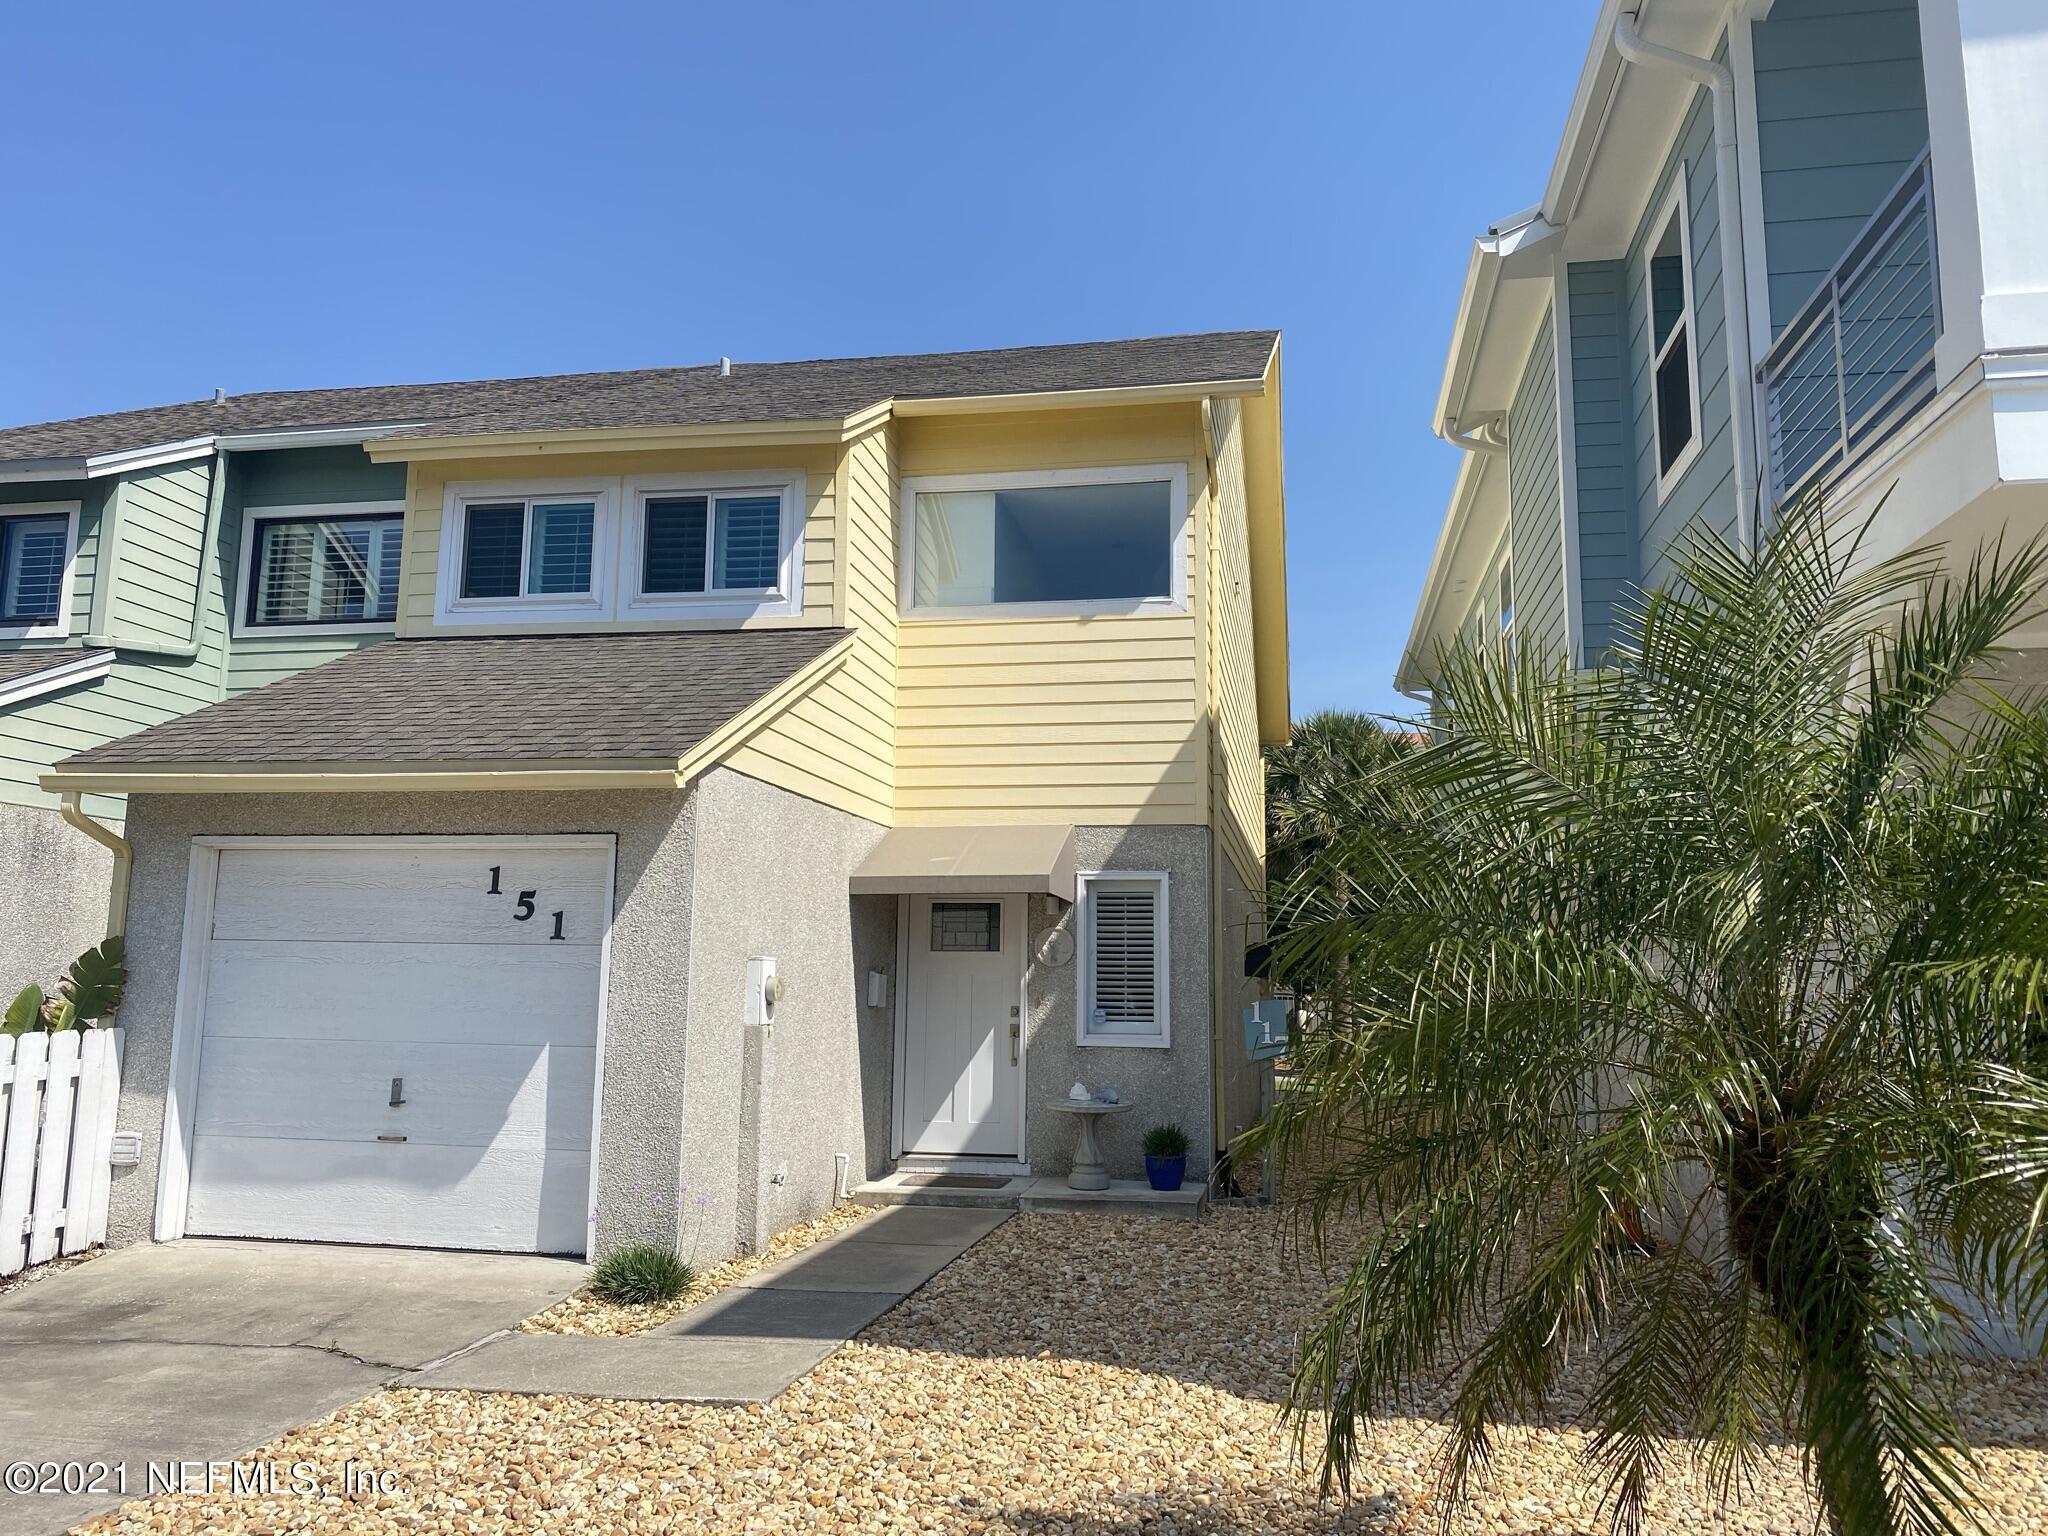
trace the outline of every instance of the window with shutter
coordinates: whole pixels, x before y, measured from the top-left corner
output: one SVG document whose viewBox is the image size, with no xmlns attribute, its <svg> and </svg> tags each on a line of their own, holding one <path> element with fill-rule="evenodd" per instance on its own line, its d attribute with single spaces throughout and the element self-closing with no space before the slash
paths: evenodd
<svg viewBox="0 0 2048 1536">
<path fill-rule="evenodd" d="M 1084 876 L 1081 893 L 1085 948 L 1080 1035 L 1083 1044 L 1165 1045 L 1168 1039 L 1167 878 L 1163 873 L 1124 874 Z"/>
<path fill-rule="evenodd" d="M 63 634 L 69 622 L 70 563 L 75 537 L 77 503 L 36 503 L 0 507 L 0 635 L 6 638 L 39 637 Z"/>
</svg>

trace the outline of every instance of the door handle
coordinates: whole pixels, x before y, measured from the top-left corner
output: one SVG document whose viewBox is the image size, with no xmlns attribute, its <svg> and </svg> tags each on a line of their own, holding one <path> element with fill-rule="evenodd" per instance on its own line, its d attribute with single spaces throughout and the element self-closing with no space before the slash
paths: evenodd
<svg viewBox="0 0 2048 1536">
<path fill-rule="evenodd" d="M 1020 1041 L 1021 1033 L 1020 1010 L 1018 1006 L 1012 1006 L 1009 1011 L 1010 1015 L 1009 1033 L 1012 1065 L 1018 1065 L 1020 1058 Z"/>
<path fill-rule="evenodd" d="M 406 1101 L 403 1096 L 403 1077 L 392 1077 L 391 1082 L 388 1106 L 394 1108 L 401 1107 Z"/>
</svg>

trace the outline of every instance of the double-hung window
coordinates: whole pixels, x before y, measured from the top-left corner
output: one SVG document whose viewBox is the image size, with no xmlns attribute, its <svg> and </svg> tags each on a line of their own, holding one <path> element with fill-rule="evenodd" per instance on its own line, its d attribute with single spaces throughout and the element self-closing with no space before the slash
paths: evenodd
<svg viewBox="0 0 2048 1536">
<path fill-rule="evenodd" d="M 71 567 L 76 534 L 77 503 L 0 506 L 0 635 L 8 638 L 62 635 L 68 627 Z"/>
<path fill-rule="evenodd" d="M 1117 872 L 1088 873 L 1079 879 L 1078 919 L 1080 926 L 1079 1044 L 1164 1047 L 1170 1044 L 1168 933 L 1168 876 L 1162 872 Z"/>
<path fill-rule="evenodd" d="M 1014 474 L 923 477 L 906 481 L 902 609 L 911 618 L 985 615 L 1133 613 L 1186 607 L 1186 484 L 1183 464 Z"/>
<path fill-rule="evenodd" d="M 388 627 L 395 620 L 403 541 L 403 512 L 397 503 L 325 507 L 251 508 L 244 514 L 244 600 L 237 618 L 240 632 L 273 628 L 367 630 Z"/>
<path fill-rule="evenodd" d="M 1683 475 L 1700 451 L 1701 426 L 1698 394 L 1697 333 L 1685 178 L 1681 174 L 1660 217 L 1647 262 L 1647 277 L 1654 428 L 1658 494 L 1661 500 Z"/>
</svg>

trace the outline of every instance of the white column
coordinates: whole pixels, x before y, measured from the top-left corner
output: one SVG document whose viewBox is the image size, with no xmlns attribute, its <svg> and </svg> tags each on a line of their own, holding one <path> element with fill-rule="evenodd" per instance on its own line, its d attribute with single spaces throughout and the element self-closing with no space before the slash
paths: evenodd
<svg viewBox="0 0 2048 1536">
<path fill-rule="evenodd" d="M 2038 0 L 1920 0 L 1945 329 L 1937 356 L 1940 381 L 1945 384 L 1980 355 L 2048 350 L 2048 158 L 2048 8 Z"/>
</svg>

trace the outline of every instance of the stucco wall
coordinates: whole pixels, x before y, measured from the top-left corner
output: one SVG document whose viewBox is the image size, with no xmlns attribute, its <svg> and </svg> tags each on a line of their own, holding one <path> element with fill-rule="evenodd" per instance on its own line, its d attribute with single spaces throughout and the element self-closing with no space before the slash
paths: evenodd
<svg viewBox="0 0 2048 1536">
<path fill-rule="evenodd" d="M 1242 1025 L 1243 1011 L 1263 994 L 1260 982 L 1245 975 L 1244 951 L 1265 936 L 1263 896 L 1246 887 L 1230 859 L 1218 860 L 1220 904 L 1215 963 L 1215 981 L 1217 1052 L 1215 1057 L 1221 1090 L 1218 1096 L 1222 1115 L 1216 1150 L 1222 1151 L 1234 1137 L 1249 1129 L 1270 1102 L 1271 1062 L 1253 1063 L 1245 1056 Z"/>
<path fill-rule="evenodd" d="M 1026 1147 L 1034 1174 L 1060 1174 L 1070 1169 L 1075 1132 L 1069 1117 L 1047 1111 L 1046 1103 L 1065 1096 L 1077 1078 L 1093 1090 L 1109 1086 L 1136 1106 L 1131 1113 L 1105 1117 L 1100 1135 L 1110 1174 L 1118 1179 L 1143 1177 L 1142 1138 L 1146 1128 L 1170 1120 L 1184 1127 L 1191 1142 L 1189 1178 L 1204 1177 L 1214 1122 L 1209 1054 L 1212 1016 L 1211 835 L 1198 826 L 1077 827 L 1077 867 L 1084 871 L 1168 871 L 1171 1045 L 1166 1049 L 1078 1045 L 1078 944 L 1067 963 L 1055 966 L 1044 959 L 1050 929 L 1064 927 L 1075 937 L 1076 913 L 1070 908 L 1053 920 L 1041 899 L 1032 900 L 1026 1067 Z"/>
<path fill-rule="evenodd" d="M 0 909 L 0 1005 L 33 980 L 48 990 L 79 953 L 99 943 L 105 932 L 112 864 L 111 853 L 66 823 L 54 810 L 0 802 L 0 870 L 5 873 L 9 893 Z"/>
<path fill-rule="evenodd" d="M 854 1182 L 866 1174 L 874 1125 L 887 1126 L 893 1014 L 863 1001 L 867 968 L 894 969 L 894 905 L 850 901 L 847 877 L 882 835 L 882 827 L 724 768 L 714 770 L 698 782 L 696 865 L 691 906 L 690 1069 L 681 1158 L 685 1256 L 701 1262 L 759 1246 L 777 1231 L 825 1212 L 833 1202 L 836 1154 L 846 1155 Z M 773 956 L 786 991 L 771 1030 L 752 1029 L 744 1023 L 746 966 L 750 956 Z"/>
<path fill-rule="evenodd" d="M 199 835 L 527 835 L 549 833 L 613 833 L 617 838 L 616 887 L 606 1028 L 598 1206 L 599 1250 L 626 1240 L 673 1242 L 676 1236 L 675 1149 L 681 1139 L 686 1061 L 683 1022 L 690 972 L 691 796 L 641 792 L 609 794 L 579 793 L 131 797 L 128 834 L 137 851 L 128 925 L 130 984 L 121 1015 L 127 1038 L 118 1126 L 143 1136 L 143 1161 L 135 1168 L 116 1171 L 109 1216 L 110 1246 L 146 1239 L 151 1232 L 192 837 Z"/>
</svg>

